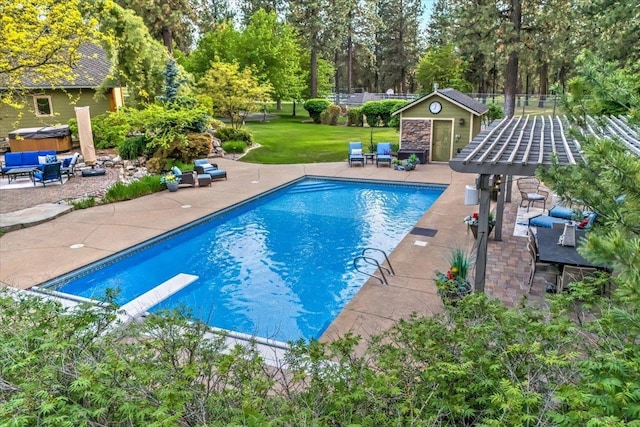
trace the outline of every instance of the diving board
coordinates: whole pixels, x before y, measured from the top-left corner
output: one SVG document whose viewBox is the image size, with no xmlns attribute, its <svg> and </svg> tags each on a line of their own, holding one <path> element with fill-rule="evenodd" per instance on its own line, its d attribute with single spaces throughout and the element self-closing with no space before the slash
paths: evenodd
<svg viewBox="0 0 640 427">
<path fill-rule="evenodd" d="M 149 309 L 172 295 L 179 291 L 199 278 L 198 276 L 182 273 L 180 273 L 173 277 L 147 292 L 120 307 L 118 318 L 123 324 L 143 314 Z"/>
</svg>

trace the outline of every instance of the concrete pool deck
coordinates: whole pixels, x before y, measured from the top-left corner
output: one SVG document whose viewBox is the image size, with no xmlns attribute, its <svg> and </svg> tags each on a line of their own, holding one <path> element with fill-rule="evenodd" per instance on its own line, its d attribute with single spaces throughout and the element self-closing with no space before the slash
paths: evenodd
<svg viewBox="0 0 640 427">
<path fill-rule="evenodd" d="M 214 181 L 211 187 L 182 188 L 176 192 L 165 191 L 134 200 L 74 211 L 34 226 L 9 232 L 0 238 L 0 284 L 25 290 L 219 210 L 306 175 L 444 184 L 449 187 L 415 226 L 438 230 L 433 237 L 407 234 L 389 257 L 396 273 L 386 286 L 373 279 L 368 281 L 323 335 L 322 340 L 330 340 L 349 331 L 366 337 L 384 330 L 402 318 L 407 318 L 413 312 L 423 315 L 431 315 L 444 311 L 433 280 L 435 270 L 447 270 L 449 250 L 456 247 L 471 248 L 474 242 L 462 219 L 478 208 L 464 205 L 464 186 L 474 183 L 475 175 L 454 173 L 447 164 L 418 165 L 412 172 L 397 171 L 387 167 L 371 165 L 349 167 L 347 162 L 291 165 L 259 165 L 224 159 L 215 159 L 221 169 L 227 170 L 229 179 Z M 513 307 L 524 294 L 534 301 L 544 302 L 544 281 L 535 281 L 533 293 L 527 294 L 526 277 L 529 271 L 526 238 L 512 236 L 519 198 L 514 197 L 513 202 L 506 205 L 502 242 L 496 242 L 490 236 L 486 286 L 486 293 Z"/>
</svg>

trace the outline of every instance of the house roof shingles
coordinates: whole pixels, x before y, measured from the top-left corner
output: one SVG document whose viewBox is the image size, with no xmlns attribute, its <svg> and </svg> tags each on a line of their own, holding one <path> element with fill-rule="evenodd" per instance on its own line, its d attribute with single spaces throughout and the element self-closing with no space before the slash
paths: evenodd
<svg viewBox="0 0 640 427">
<path fill-rule="evenodd" d="M 63 89 L 72 89 L 95 88 L 99 86 L 110 74 L 111 64 L 105 52 L 101 46 L 91 43 L 84 43 L 79 48 L 80 58 L 73 70 L 73 79 L 61 81 L 52 85 L 51 82 L 34 81 L 30 77 L 25 77 L 22 82 L 25 89 L 50 89 L 53 87 Z"/>
</svg>

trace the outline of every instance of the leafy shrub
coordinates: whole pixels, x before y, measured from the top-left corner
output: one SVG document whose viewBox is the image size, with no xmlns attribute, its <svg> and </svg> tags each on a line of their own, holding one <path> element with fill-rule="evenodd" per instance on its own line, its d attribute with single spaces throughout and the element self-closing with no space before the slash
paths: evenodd
<svg viewBox="0 0 640 427">
<path fill-rule="evenodd" d="M 77 119 L 73 118 L 70 118 L 67 123 L 69 127 L 69 132 L 70 130 L 71 135 L 77 137 L 78 135 L 78 130 Z"/>
<path fill-rule="evenodd" d="M 320 113 L 320 123 L 322 124 L 329 125 L 330 121 L 330 115 L 328 111 L 326 110 Z"/>
<path fill-rule="evenodd" d="M 161 182 L 161 177 L 156 175 L 146 175 L 139 179 L 126 184 L 121 182 L 117 182 L 108 189 L 102 200 L 103 203 L 111 203 L 121 201 L 130 200 L 164 190 L 165 186 Z"/>
<path fill-rule="evenodd" d="M 339 116 L 341 115 L 342 111 L 341 107 L 337 105 L 333 104 L 327 107 L 328 120 L 328 124 L 333 126 L 337 125 Z"/>
<path fill-rule="evenodd" d="M 363 124 L 363 117 L 361 109 L 362 108 L 349 108 L 347 111 L 347 126 L 362 126 Z"/>
<path fill-rule="evenodd" d="M 253 134 L 249 130 L 241 128 L 235 128 L 228 126 L 219 127 L 215 132 L 216 137 L 220 139 L 221 142 L 232 141 L 244 141 L 248 145 L 253 144 Z"/>
<path fill-rule="evenodd" d="M 127 112 L 130 109 L 123 109 L 116 112 L 109 112 L 105 114 L 97 116 L 92 119 L 91 124 L 95 147 L 99 149 L 114 148 L 123 143 L 131 131 L 130 116 Z"/>
<path fill-rule="evenodd" d="M 127 138 L 118 145 L 118 154 L 124 159 L 129 160 L 133 160 L 145 155 L 146 153 L 147 138 L 143 134 L 138 136 L 132 137 Z"/>
<path fill-rule="evenodd" d="M 303 106 L 304 109 L 307 110 L 310 116 L 313 120 L 317 124 L 321 123 L 320 114 L 328 108 L 331 103 L 329 100 L 321 98 L 313 98 L 315 99 L 310 99 L 305 102 Z"/>
<path fill-rule="evenodd" d="M 504 116 L 504 112 L 502 106 L 494 103 L 487 103 L 488 111 L 486 115 L 484 116 L 487 124 L 488 124 L 497 119 L 503 118 Z"/>
<path fill-rule="evenodd" d="M 240 154 L 245 152 L 247 147 L 247 144 L 243 141 L 227 141 L 221 145 L 224 151 L 228 153 L 236 153 Z"/>
<path fill-rule="evenodd" d="M 382 101 L 371 101 L 367 102 L 361 107 L 361 111 L 367 118 L 367 123 L 371 126 L 376 126 L 380 120 L 385 127 L 390 126 L 391 114 L 398 109 L 407 104 L 407 102 L 402 100 L 384 100 Z"/>
</svg>

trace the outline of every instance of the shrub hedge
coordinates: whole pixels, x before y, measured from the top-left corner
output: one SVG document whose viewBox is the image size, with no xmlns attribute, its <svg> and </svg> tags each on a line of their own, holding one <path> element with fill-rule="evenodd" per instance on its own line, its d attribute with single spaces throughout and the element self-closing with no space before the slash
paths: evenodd
<svg viewBox="0 0 640 427">
<path fill-rule="evenodd" d="M 331 103 L 329 100 L 322 98 L 313 98 L 315 99 L 310 99 L 305 102 L 303 106 L 304 109 L 307 110 L 310 116 L 313 120 L 317 124 L 321 123 L 321 119 L 320 117 L 321 113 L 327 109 Z"/>
</svg>

